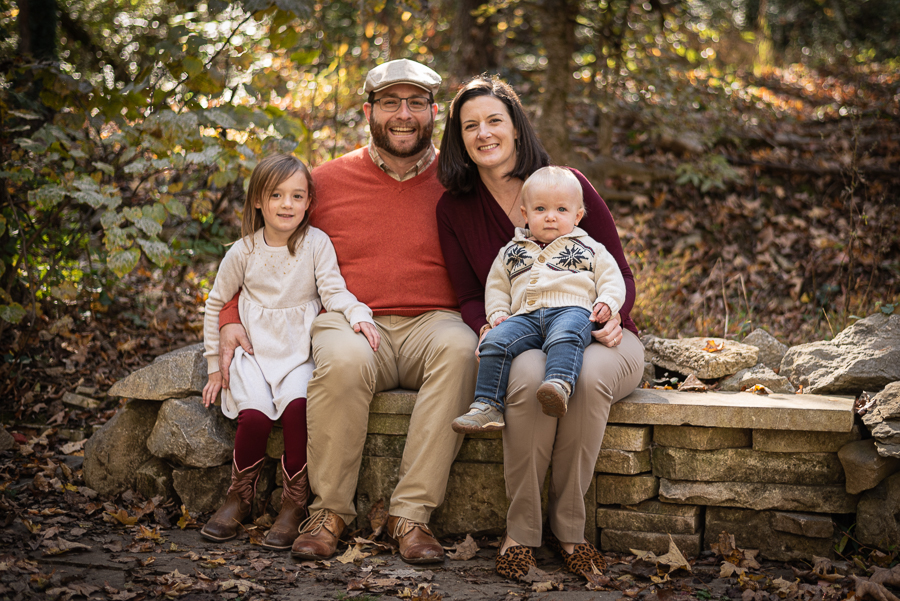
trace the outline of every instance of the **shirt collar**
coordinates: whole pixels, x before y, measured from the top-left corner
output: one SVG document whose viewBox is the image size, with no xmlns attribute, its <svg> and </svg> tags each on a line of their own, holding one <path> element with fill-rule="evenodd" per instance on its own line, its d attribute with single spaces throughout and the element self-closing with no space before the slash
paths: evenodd
<svg viewBox="0 0 900 601">
<path fill-rule="evenodd" d="M 399 174 L 393 171 L 384 161 L 374 143 L 373 139 L 370 138 L 368 146 L 369 155 L 373 162 L 389 176 L 398 181 L 402 182 L 413 178 L 425 171 L 432 163 L 436 157 L 436 151 L 433 143 L 429 145 L 428 149 L 419 161 L 414 165 L 404 174 Z"/>
</svg>

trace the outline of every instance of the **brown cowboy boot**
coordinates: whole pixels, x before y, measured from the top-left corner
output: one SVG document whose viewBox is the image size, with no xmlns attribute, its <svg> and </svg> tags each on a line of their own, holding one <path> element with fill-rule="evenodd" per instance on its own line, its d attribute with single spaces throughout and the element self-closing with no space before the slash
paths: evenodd
<svg viewBox="0 0 900 601">
<path fill-rule="evenodd" d="M 401 558 L 406 562 L 412 564 L 436 563 L 443 561 L 444 557 L 443 549 L 425 523 L 417 522 L 397 516 L 390 516 L 388 520 L 388 536 L 399 544 Z"/>
<path fill-rule="evenodd" d="M 290 479 L 284 464 L 284 457 L 282 457 L 281 465 L 283 476 L 283 488 L 281 509 L 272 527 L 267 534 L 262 546 L 267 548 L 280 550 L 290 548 L 298 535 L 299 526 L 307 516 L 307 501 L 309 497 L 309 488 L 306 465 Z"/>
<path fill-rule="evenodd" d="M 235 538 L 240 524 L 250 513 L 252 501 L 255 491 L 258 478 L 264 463 L 264 457 L 256 463 L 242 471 L 238 469 L 236 462 L 232 462 L 232 480 L 225 502 L 210 519 L 201 531 L 201 535 L 210 540 L 220 542 Z"/>
<path fill-rule="evenodd" d="M 293 543 L 291 553 L 293 557 L 311 560 L 322 560 L 330 558 L 336 552 L 338 540 L 345 527 L 343 519 L 335 513 L 327 509 L 321 509 L 312 514 L 300 527 L 299 535 Z"/>
</svg>

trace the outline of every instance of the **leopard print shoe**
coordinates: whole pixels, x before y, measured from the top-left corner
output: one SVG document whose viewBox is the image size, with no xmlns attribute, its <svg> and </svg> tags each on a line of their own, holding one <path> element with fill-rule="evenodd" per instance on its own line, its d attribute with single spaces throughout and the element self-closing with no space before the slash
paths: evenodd
<svg viewBox="0 0 900 601">
<path fill-rule="evenodd" d="M 528 547 L 516 545 L 508 548 L 505 553 L 501 554 L 499 550 L 496 560 L 496 572 L 505 578 L 512 580 L 519 580 L 528 574 L 530 567 L 536 566 L 536 562 L 532 550 Z"/>
<path fill-rule="evenodd" d="M 607 569 L 607 564 L 604 558 L 594 546 L 587 542 L 576 544 L 572 554 L 566 553 L 564 549 L 560 549 L 564 564 L 568 571 L 577 575 L 594 574 L 594 568 L 601 572 Z"/>
</svg>

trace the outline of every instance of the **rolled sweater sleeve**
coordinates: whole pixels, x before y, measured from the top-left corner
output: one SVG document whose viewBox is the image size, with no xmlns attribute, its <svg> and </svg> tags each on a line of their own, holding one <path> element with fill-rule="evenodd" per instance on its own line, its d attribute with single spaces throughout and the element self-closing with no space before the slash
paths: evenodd
<svg viewBox="0 0 900 601">
<path fill-rule="evenodd" d="M 597 295 L 597 299 L 594 304 L 605 303 L 614 315 L 620 311 L 626 299 L 626 289 L 624 279 L 618 265 L 610 253 L 601 244 L 597 245 L 594 270 L 594 279 Z"/>
<path fill-rule="evenodd" d="M 234 312 L 238 314 L 237 301 L 237 294 L 243 282 L 245 267 L 245 261 L 247 254 L 244 250 L 245 241 L 238 241 L 226 254 L 220 265 L 212 288 L 206 301 L 204 319 L 204 354 L 208 363 L 208 374 L 219 372 L 218 358 L 219 348 L 219 327 L 221 315 L 227 300 L 234 301 Z"/>
</svg>

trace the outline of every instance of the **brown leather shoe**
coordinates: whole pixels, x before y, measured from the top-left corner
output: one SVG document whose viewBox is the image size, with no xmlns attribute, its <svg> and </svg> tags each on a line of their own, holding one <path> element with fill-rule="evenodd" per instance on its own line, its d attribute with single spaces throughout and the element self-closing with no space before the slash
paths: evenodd
<svg viewBox="0 0 900 601">
<path fill-rule="evenodd" d="M 345 527 L 344 521 L 335 513 L 327 509 L 321 509 L 310 516 L 299 528 L 299 536 L 293 541 L 291 555 L 297 558 L 312 560 L 325 560 L 335 554 L 339 538 Z"/>
<path fill-rule="evenodd" d="M 236 462 L 232 462 L 232 480 L 224 503 L 216 512 L 202 529 L 200 533 L 207 539 L 218 542 L 229 540 L 236 537 L 239 526 L 250 513 L 252 500 L 254 495 L 258 478 L 264 463 L 264 458 L 242 471 L 238 469 Z"/>
<path fill-rule="evenodd" d="M 309 487 L 306 466 L 290 479 L 284 465 L 284 457 L 282 457 L 281 465 L 283 476 L 282 504 L 281 509 L 272 527 L 267 534 L 262 544 L 263 547 L 280 550 L 290 548 L 298 535 L 300 525 L 307 516 L 307 501 L 309 497 Z"/>
<path fill-rule="evenodd" d="M 401 558 L 407 563 L 414 564 L 436 563 L 444 560 L 444 551 L 426 524 L 395 516 L 390 516 L 388 520 L 388 536 L 399 544 Z"/>
</svg>

